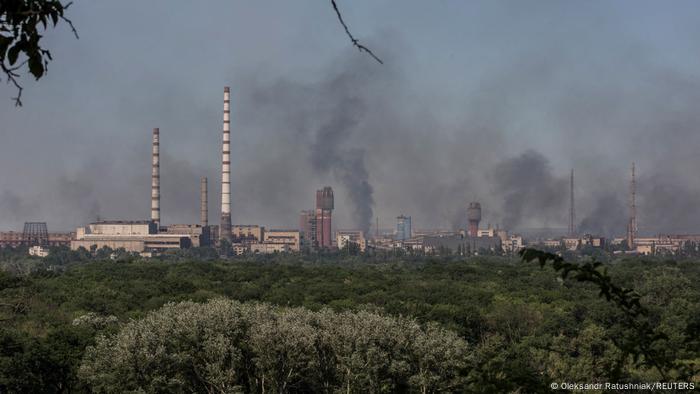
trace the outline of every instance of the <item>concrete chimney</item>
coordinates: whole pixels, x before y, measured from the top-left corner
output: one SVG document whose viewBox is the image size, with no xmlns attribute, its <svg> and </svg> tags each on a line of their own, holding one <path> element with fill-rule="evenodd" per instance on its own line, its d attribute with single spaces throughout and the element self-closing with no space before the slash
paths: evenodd
<svg viewBox="0 0 700 394">
<path fill-rule="evenodd" d="M 200 184 L 200 221 L 202 227 L 208 227 L 208 182 L 207 177 L 202 177 Z"/>
<path fill-rule="evenodd" d="M 230 91 L 229 87 L 224 87 L 224 101 L 223 124 L 222 170 L 222 182 L 221 205 L 221 212 L 220 239 L 223 240 L 231 241 L 231 205 L 230 196 L 231 192 L 230 181 Z"/>
<path fill-rule="evenodd" d="M 151 220 L 159 226 L 161 221 L 160 212 L 160 182 L 159 159 L 159 128 L 153 128 L 152 145 L 152 179 L 151 202 Z"/>
</svg>

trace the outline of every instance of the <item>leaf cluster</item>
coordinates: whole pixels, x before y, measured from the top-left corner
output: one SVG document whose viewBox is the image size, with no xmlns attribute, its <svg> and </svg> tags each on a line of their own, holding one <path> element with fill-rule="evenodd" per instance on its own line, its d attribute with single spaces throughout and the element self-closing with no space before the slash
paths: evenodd
<svg viewBox="0 0 700 394">
<path fill-rule="evenodd" d="M 655 368 L 665 380 L 672 374 L 690 378 L 698 372 L 694 367 L 685 364 L 681 364 L 661 350 L 657 343 L 670 340 L 666 334 L 655 329 L 648 318 L 649 310 L 640 303 L 641 296 L 631 288 L 626 288 L 616 284 L 603 263 L 594 260 L 582 263 L 567 262 L 559 255 L 530 248 L 526 248 L 520 251 L 520 255 L 524 262 L 537 261 L 543 269 L 549 262 L 555 271 L 560 273 L 561 278 L 565 280 L 571 276 L 575 281 L 589 283 L 595 285 L 599 291 L 599 296 L 614 304 L 623 313 L 622 326 L 628 331 L 627 335 L 611 338 L 617 347 L 627 356 L 631 357 L 635 365 Z"/>
<path fill-rule="evenodd" d="M 52 58 L 50 51 L 42 46 L 43 31 L 50 27 L 55 27 L 61 22 L 67 23 L 77 38 L 77 33 L 71 21 L 65 15 L 66 10 L 71 6 L 71 2 L 63 3 L 59 0 L 2 0 L 0 4 L 0 67 L 4 73 L 8 83 L 12 83 L 18 89 L 18 95 L 14 99 L 17 106 L 21 106 L 21 100 L 22 88 L 17 79 L 19 75 L 18 71 L 26 64 L 30 73 L 38 80 L 45 74 L 48 63 Z"/>
</svg>

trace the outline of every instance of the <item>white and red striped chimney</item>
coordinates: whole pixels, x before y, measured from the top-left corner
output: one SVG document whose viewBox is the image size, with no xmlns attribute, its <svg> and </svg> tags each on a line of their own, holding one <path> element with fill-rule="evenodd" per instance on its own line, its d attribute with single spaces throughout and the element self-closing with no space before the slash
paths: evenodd
<svg viewBox="0 0 700 394">
<path fill-rule="evenodd" d="M 151 200 L 151 220 L 159 226 L 161 221 L 160 214 L 160 176 L 159 153 L 159 128 L 153 128 L 152 147 L 152 177 Z"/>
<path fill-rule="evenodd" d="M 223 124 L 222 166 L 222 182 L 221 205 L 221 225 L 219 231 L 220 239 L 230 241 L 232 236 L 231 229 L 231 197 L 230 174 L 230 95 L 230 87 L 224 87 L 224 101 Z"/>
</svg>

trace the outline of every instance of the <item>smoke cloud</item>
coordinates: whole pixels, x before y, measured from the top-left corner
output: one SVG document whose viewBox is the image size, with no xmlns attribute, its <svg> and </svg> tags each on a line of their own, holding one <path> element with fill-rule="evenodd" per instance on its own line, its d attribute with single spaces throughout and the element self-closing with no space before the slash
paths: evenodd
<svg viewBox="0 0 700 394">
<path fill-rule="evenodd" d="M 20 228 L 25 220 L 46 220 L 51 230 L 69 230 L 94 218 L 141 219 L 150 217 L 150 133 L 153 126 L 161 129 L 162 216 L 165 223 L 198 222 L 199 177 L 209 177 L 211 223 L 219 221 L 222 86 L 232 87 L 232 218 L 235 223 L 295 228 L 300 210 L 312 208 L 316 189 L 328 185 L 335 190 L 334 227 L 369 229 L 377 216 L 383 229 L 393 227 L 398 214 L 412 215 L 414 228 L 465 228 L 467 203 L 478 200 L 483 206 L 483 222 L 515 230 L 542 227 L 566 228 L 568 223 L 568 173 L 576 169 L 576 211 L 579 231 L 622 236 L 627 222 L 629 166 L 636 161 L 638 177 L 638 221 L 641 234 L 700 231 L 699 133 L 700 63 L 695 38 L 700 21 L 698 5 L 640 5 L 636 2 L 611 5 L 607 2 L 545 2 L 535 6 L 487 1 L 467 4 L 404 2 L 399 13 L 394 6 L 358 1 L 346 14 L 363 42 L 386 62 L 382 65 L 352 49 L 325 7 L 280 4 L 274 15 L 257 2 L 222 2 L 206 9 L 192 5 L 140 4 L 140 15 L 132 15 L 129 2 L 83 4 L 71 17 L 81 31 L 81 41 L 58 33 L 51 51 L 57 55 L 48 78 L 26 88 L 24 109 L 0 103 L 0 229 Z M 153 35 L 153 23 L 165 7 L 173 11 Z M 130 20 L 131 30 L 123 31 L 122 20 Z M 123 59 L 159 59 L 151 62 Z M 107 21 L 99 15 L 116 15 Z"/>
<path fill-rule="evenodd" d="M 526 151 L 521 155 L 498 164 L 495 168 L 493 174 L 494 193 L 503 198 L 502 215 L 503 225 L 507 228 L 514 230 L 526 226 L 543 228 L 559 224 L 566 211 L 567 183 L 566 179 L 555 176 L 547 159 L 540 153 L 533 151 Z"/>
</svg>

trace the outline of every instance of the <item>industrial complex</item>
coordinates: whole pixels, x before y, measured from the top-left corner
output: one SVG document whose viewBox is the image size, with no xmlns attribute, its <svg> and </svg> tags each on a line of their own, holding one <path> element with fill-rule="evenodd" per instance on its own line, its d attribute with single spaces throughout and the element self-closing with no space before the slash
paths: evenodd
<svg viewBox="0 0 700 394">
<path fill-rule="evenodd" d="M 225 86 L 223 100 L 223 123 L 221 143 L 221 189 L 220 222 L 216 225 L 209 224 L 208 177 L 202 176 L 200 180 L 200 222 L 195 224 L 164 224 L 161 208 L 160 169 L 160 153 L 161 129 L 153 128 L 151 138 L 151 181 L 150 218 L 142 220 L 102 220 L 87 224 L 70 233 L 49 233 L 45 222 L 26 222 L 23 231 L 0 231 L 0 247 L 30 247 L 30 253 L 39 256 L 46 256 L 51 247 L 69 247 L 73 250 L 83 249 L 93 252 L 106 248 L 134 253 L 149 257 L 171 250 L 205 247 L 215 247 L 231 255 L 240 255 L 260 253 L 289 253 L 330 250 L 361 252 L 385 250 L 399 250 L 410 253 L 472 255 L 479 254 L 513 254 L 527 245 L 558 251 L 578 251 L 594 248 L 625 254 L 673 254 L 698 250 L 700 235 L 684 234 L 666 234 L 653 237 L 638 236 L 635 168 L 633 163 L 631 170 L 629 216 L 626 236 L 609 239 L 591 234 L 578 234 L 575 224 L 574 171 L 570 174 L 569 224 L 567 234 L 556 237 L 522 236 L 497 227 L 480 227 L 483 205 L 475 200 L 466 204 L 466 230 L 414 230 L 411 216 L 402 214 L 396 217 L 395 229 L 391 231 L 380 231 L 378 220 L 373 237 L 359 230 L 336 228 L 332 219 L 335 206 L 332 186 L 324 186 L 316 191 L 314 209 L 300 211 L 298 229 L 268 229 L 258 224 L 232 224 L 231 169 L 230 88 Z"/>
</svg>

